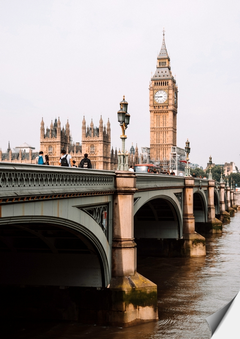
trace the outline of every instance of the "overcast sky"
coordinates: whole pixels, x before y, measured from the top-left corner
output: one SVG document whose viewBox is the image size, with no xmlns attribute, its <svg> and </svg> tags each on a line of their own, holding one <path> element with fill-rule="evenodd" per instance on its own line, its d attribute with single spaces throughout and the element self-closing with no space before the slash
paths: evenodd
<svg viewBox="0 0 240 339">
<path fill-rule="evenodd" d="M 123 94 L 128 102 L 131 121 L 127 133 L 126 147 L 129 149 L 132 143 L 141 147 L 150 145 L 149 82 L 156 66 L 156 59 L 162 45 L 162 31 L 165 27 L 166 46 L 171 59 L 172 74 L 176 76 L 179 92 L 177 143 L 179 147 L 184 147 L 186 139 L 190 139 L 191 147 L 190 161 L 205 166 L 211 154 L 215 164 L 233 161 L 240 167 L 240 150 L 239 145 L 240 133 L 239 118 L 240 86 L 240 2 L 236 0 L 153 0 L 149 1 L 77 0 L 0 0 L 0 109 L 1 123 L 0 146 L 5 152 L 9 140 L 12 148 L 26 142 L 39 150 L 40 124 L 42 116 L 46 127 L 59 116 L 63 125 L 69 119 L 73 141 L 81 141 L 81 125 L 84 114 L 88 125 L 93 118 L 94 125 L 98 125 L 101 114 L 105 125 L 110 118 L 112 134 L 112 146 L 119 148 L 121 130 L 117 121 L 117 113 Z"/>
</svg>

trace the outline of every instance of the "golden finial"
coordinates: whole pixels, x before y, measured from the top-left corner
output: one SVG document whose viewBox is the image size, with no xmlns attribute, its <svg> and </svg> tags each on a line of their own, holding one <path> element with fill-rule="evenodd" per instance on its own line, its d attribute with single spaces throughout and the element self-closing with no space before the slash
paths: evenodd
<svg viewBox="0 0 240 339">
<path fill-rule="evenodd" d="M 125 100 L 125 95 L 123 95 L 123 100 Z"/>
<path fill-rule="evenodd" d="M 165 37 L 165 29 L 163 27 L 163 37 Z"/>
</svg>

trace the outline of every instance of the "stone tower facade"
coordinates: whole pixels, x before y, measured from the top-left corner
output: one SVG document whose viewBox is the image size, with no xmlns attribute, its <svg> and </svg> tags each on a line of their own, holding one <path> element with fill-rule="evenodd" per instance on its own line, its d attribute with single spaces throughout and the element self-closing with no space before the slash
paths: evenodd
<svg viewBox="0 0 240 339">
<path fill-rule="evenodd" d="M 45 129 L 43 120 L 41 121 L 40 134 L 40 150 L 49 155 L 50 163 L 52 165 L 58 165 L 61 152 L 64 148 L 71 156 L 73 160 L 75 160 L 78 166 L 85 153 L 87 153 L 94 169 L 104 169 L 109 170 L 117 168 L 117 152 L 112 150 L 111 149 L 111 129 L 109 119 L 106 126 L 103 126 L 103 120 L 100 116 L 99 127 L 95 127 L 92 120 L 90 126 L 86 127 L 86 121 L 84 116 L 82 123 L 82 144 L 78 143 L 73 143 L 71 139 L 69 122 L 66 123 L 65 127 L 61 128 L 61 123 L 59 118 L 55 119 L 55 123 L 51 122 L 50 128 Z"/>
<path fill-rule="evenodd" d="M 83 154 L 87 153 L 92 163 L 93 168 L 100 169 L 108 170 L 112 169 L 111 160 L 111 131 L 109 119 L 107 123 L 107 127 L 103 125 L 102 115 L 99 122 L 99 127 L 94 127 L 93 121 L 91 121 L 90 126 L 86 127 L 86 122 L 84 116 L 82 123 L 82 152 Z"/>
<path fill-rule="evenodd" d="M 163 32 L 163 40 L 160 52 L 157 58 L 156 70 L 150 82 L 149 93 L 150 121 L 150 160 L 162 164 L 168 165 L 170 159 L 171 147 L 176 146 L 177 140 L 177 118 L 178 96 L 178 89 L 176 83 L 176 81 L 172 75 L 170 64 L 170 59 L 166 48 L 165 39 L 165 35 Z"/>
<path fill-rule="evenodd" d="M 53 122 L 51 122 L 50 127 L 45 129 L 44 122 L 42 118 L 40 129 L 40 150 L 49 155 L 50 163 L 52 165 L 58 165 L 59 160 L 61 152 L 61 149 L 65 149 L 70 154 L 72 146 L 75 147 L 71 144 L 70 131 L 70 126 L 68 120 L 65 127 L 61 128 L 60 117 Z M 79 153 L 81 152 L 80 146 L 78 149 Z"/>
</svg>

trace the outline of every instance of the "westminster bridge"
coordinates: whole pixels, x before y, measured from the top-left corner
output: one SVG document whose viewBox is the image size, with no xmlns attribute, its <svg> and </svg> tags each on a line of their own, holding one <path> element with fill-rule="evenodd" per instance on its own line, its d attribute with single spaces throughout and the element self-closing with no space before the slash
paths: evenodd
<svg viewBox="0 0 240 339">
<path fill-rule="evenodd" d="M 9 287 L 11 296 L 29 288 L 46 289 L 56 287 L 64 291 L 71 300 L 69 291 L 78 288 L 78 299 L 70 316 L 67 310 L 61 312 L 63 319 L 77 320 L 94 313 L 96 322 L 123 325 L 157 319 L 157 286 L 137 272 L 137 251 L 142 254 L 194 256 L 202 256 L 206 254 L 205 239 L 202 234 L 209 232 L 222 232 L 222 222 L 228 221 L 236 209 L 235 202 L 236 195 L 233 189 L 215 181 L 189 177 L 147 174 L 139 174 L 123 171 L 108 171 L 21 164 L 0 163 L 0 228 L 1 270 L 0 283 L 4 294 Z M 65 308 L 69 309 L 73 303 L 72 299 Z M 7 298 L 4 308 L 10 302 Z"/>
</svg>

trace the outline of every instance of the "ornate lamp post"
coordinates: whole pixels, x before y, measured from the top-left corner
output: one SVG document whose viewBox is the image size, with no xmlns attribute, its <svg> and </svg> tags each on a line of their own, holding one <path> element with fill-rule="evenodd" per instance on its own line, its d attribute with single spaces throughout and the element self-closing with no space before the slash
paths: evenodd
<svg viewBox="0 0 240 339">
<path fill-rule="evenodd" d="M 210 164 L 209 169 L 208 179 L 211 180 L 212 180 L 211 165 L 212 167 L 212 158 L 210 155 L 209 160 L 209 166 Z"/>
<path fill-rule="evenodd" d="M 185 152 L 187 155 L 186 162 L 187 160 L 187 166 L 185 168 L 185 176 L 190 176 L 190 169 L 188 164 L 189 162 L 190 146 L 190 141 L 189 143 L 188 138 L 185 144 Z"/>
<path fill-rule="evenodd" d="M 125 151 L 125 140 L 127 137 L 125 134 L 125 130 L 126 130 L 129 124 L 130 120 L 130 115 L 127 111 L 128 107 L 128 103 L 129 102 L 125 101 L 125 96 L 123 96 L 123 100 L 120 103 L 120 109 L 117 113 L 118 117 L 118 121 L 120 124 L 122 130 L 122 134 L 120 137 L 122 140 L 122 151 L 118 153 L 118 170 L 128 170 L 128 155 Z"/>
</svg>

